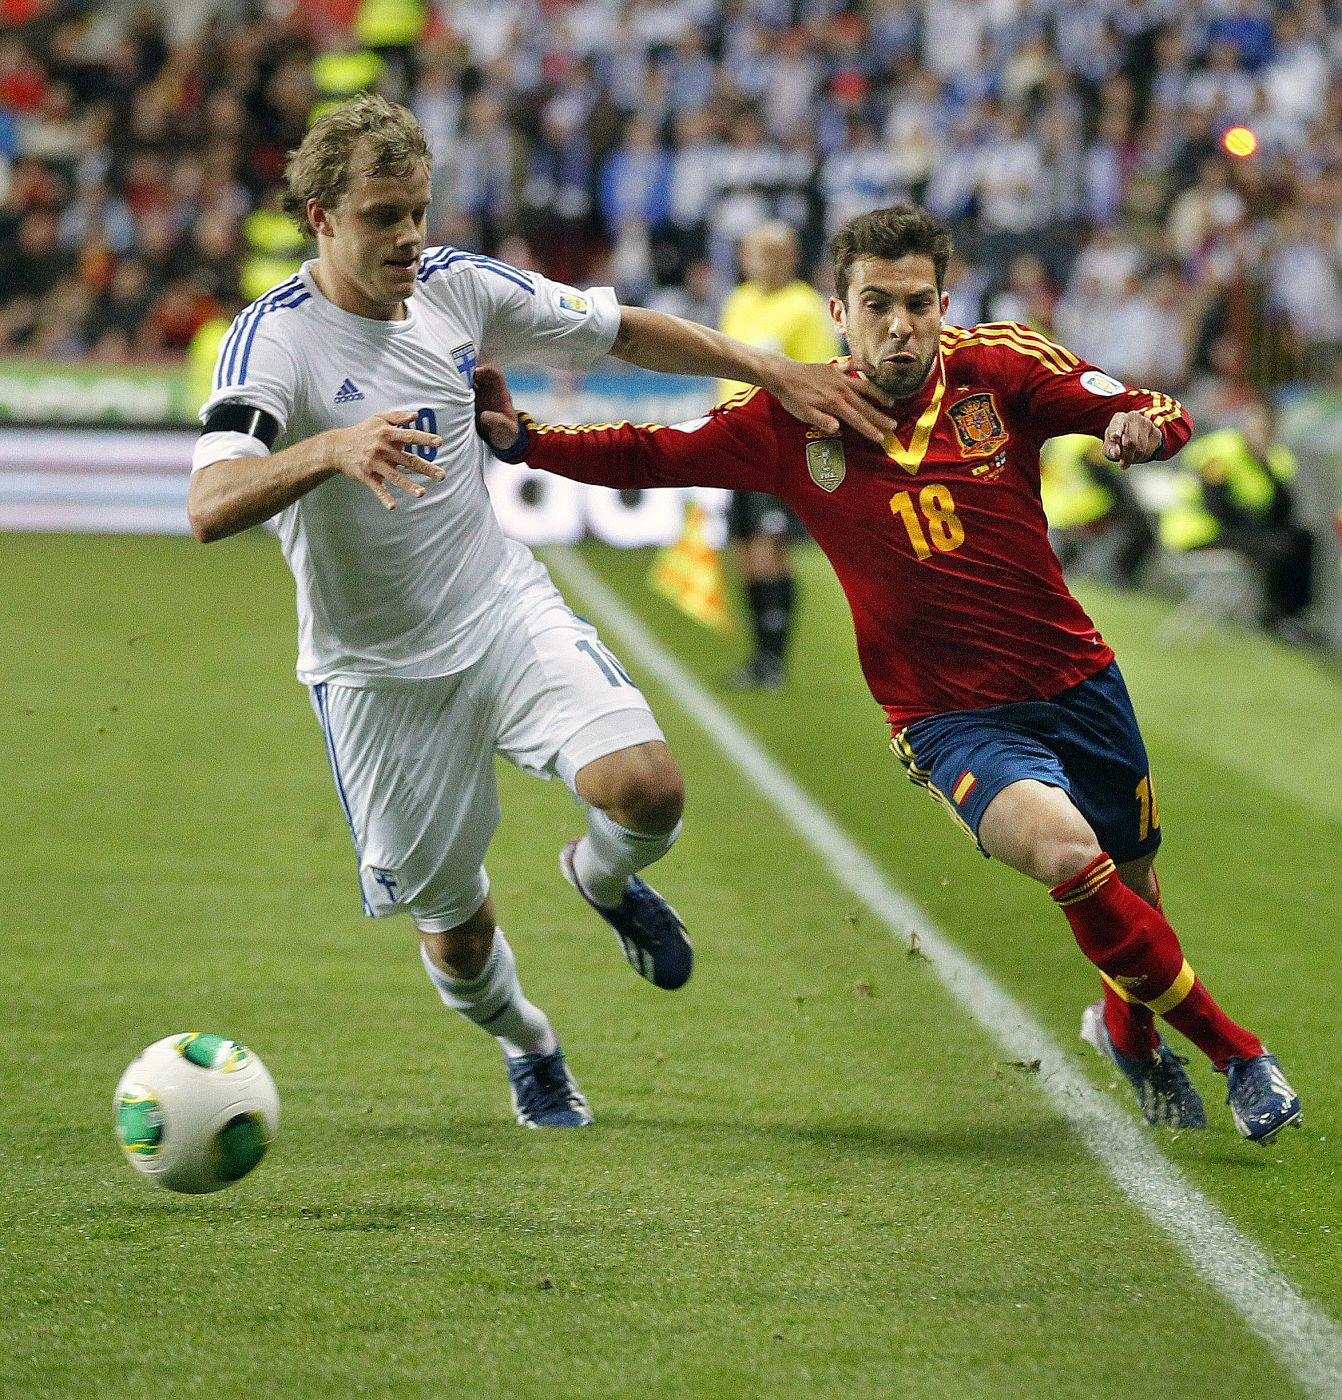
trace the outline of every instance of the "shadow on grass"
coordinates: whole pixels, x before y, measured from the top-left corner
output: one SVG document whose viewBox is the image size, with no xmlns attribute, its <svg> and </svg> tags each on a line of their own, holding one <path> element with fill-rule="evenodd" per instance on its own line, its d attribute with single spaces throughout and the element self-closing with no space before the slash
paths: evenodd
<svg viewBox="0 0 1342 1400">
<path fill-rule="evenodd" d="M 701 1157 L 706 1152 L 749 1158 L 756 1147 L 776 1162 L 778 1145 L 835 1153 L 839 1157 L 852 1157 L 992 1164 L 1009 1160 L 1044 1165 L 1077 1158 L 1082 1146 L 1061 1124 L 1054 1133 L 1041 1133 L 1037 1122 L 1004 1129 L 990 1128 L 977 1121 L 899 1126 L 849 1121 L 747 1123 L 700 1117 L 653 1116 L 609 1110 L 599 1113 L 594 1128 L 576 1132 L 526 1133 L 495 1120 L 445 1123 L 399 1122 L 368 1126 L 364 1135 L 390 1144 L 399 1141 L 459 1150 L 468 1144 L 473 1151 L 499 1151 L 512 1155 L 517 1148 L 579 1139 L 584 1158 L 617 1140 L 614 1150 L 627 1157 L 630 1141 L 669 1138 L 675 1157 Z M 668 1159 L 664 1145 L 656 1151 L 663 1166 Z"/>
</svg>

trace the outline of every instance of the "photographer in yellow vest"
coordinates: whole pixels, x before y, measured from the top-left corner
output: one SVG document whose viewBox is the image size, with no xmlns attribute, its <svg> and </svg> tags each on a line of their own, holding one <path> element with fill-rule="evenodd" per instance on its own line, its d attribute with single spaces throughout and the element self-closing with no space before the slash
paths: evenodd
<svg viewBox="0 0 1342 1400">
<path fill-rule="evenodd" d="M 1292 489 L 1297 460 L 1288 448 L 1275 440 L 1275 416 L 1270 403 L 1258 401 L 1245 410 L 1241 427 L 1227 427 L 1195 439 L 1178 457 L 1183 470 L 1178 501 L 1161 514 L 1159 533 L 1165 548 L 1180 551 L 1211 547 L 1231 549 L 1251 560 L 1261 576 L 1264 592 L 1263 624 L 1295 641 L 1309 633 L 1302 619 L 1312 600 L 1312 536 L 1296 519 Z"/>
</svg>

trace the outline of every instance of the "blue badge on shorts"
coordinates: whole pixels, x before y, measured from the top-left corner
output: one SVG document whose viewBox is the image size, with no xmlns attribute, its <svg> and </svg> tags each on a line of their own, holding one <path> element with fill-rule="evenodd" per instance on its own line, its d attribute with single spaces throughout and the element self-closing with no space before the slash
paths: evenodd
<svg viewBox="0 0 1342 1400">
<path fill-rule="evenodd" d="M 399 878 L 394 872 L 374 867 L 367 867 L 374 882 L 383 889 L 389 902 L 396 903 L 399 893 Z"/>
</svg>

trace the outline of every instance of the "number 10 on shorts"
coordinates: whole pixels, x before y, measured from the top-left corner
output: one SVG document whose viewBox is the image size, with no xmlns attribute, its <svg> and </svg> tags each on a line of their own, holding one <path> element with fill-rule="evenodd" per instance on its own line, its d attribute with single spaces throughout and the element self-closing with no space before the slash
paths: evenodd
<svg viewBox="0 0 1342 1400">
<path fill-rule="evenodd" d="M 1135 791 L 1139 812 L 1139 828 L 1138 837 L 1139 841 L 1145 841 L 1152 831 L 1160 827 L 1160 818 L 1149 773 L 1138 784 Z"/>
</svg>

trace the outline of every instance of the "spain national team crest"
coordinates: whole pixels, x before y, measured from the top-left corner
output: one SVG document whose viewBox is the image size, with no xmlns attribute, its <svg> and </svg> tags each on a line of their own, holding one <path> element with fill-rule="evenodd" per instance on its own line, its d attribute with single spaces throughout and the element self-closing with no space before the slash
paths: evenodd
<svg viewBox="0 0 1342 1400">
<path fill-rule="evenodd" d="M 951 406 L 948 411 L 954 427 L 962 458 L 989 457 L 1008 442 L 1008 437 L 991 392 L 978 392 L 969 395 Z"/>
<path fill-rule="evenodd" d="M 808 442 L 806 446 L 806 460 L 810 478 L 824 491 L 832 493 L 844 480 L 846 473 L 846 464 L 842 441 L 836 438 L 827 438 Z"/>
</svg>

